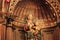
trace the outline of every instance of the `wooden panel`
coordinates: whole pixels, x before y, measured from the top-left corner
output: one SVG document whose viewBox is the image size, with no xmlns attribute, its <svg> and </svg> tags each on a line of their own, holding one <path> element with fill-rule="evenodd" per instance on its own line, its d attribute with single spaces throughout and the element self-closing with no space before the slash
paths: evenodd
<svg viewBox="0 0 60 40">
<path fill-rule="evenodd" d="M 57 27 L 52 29 L 55 31 L 49 31 L 49 28 L 48 30 L 46 29 L 42 31 L 42 36 L 43 34 L 42 39 L 45 40 L 60 40 L 60 29 Z M 52 30 L 51 28 L 50 30 Z"/>
<path fill-rule="evenodd" d="M 24 35 L 23 31 L 18 31 L 18 29 L 14 30 L 14 40 L 24 40 Z"/>
<path fill-rule="evenodd" d="M 59 40 L 59 28 L 57 27 L 54 32 L 54 40 Z"/>
<path fill-rule="evenodd" d="M 41 31 L 42 37 L 41 35 L 42 38 L 40 39 L 45 40 L 54 40 L 54 36 L 53 32 L 54 34 L 54 29 L 44 29 Z"/>
<path fill-rule="evenodd" d="M 53 38 L 53 34 L 44 34 L 44 40 L 55 40 Z"/>
</svg>

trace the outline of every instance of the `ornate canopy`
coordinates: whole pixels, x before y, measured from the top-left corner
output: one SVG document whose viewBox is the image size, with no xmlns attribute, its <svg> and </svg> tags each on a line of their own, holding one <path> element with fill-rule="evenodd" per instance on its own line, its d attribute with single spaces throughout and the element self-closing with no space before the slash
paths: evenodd
<svg viewBox="0 0 60 40">
<path fill-rule="evenodd" d="M 26 17 L 27 19 L 29 15 L 32 14 L 33 18 L 33 20 L 37 19 L 40 20 L 41 24 L 46 25 L 43 27 L 47 26 L 45 27 L 50 27 L 56 25 L 56 15 L 54 11 L 55 10 L 50 9 L 53 8 L 48 4 L 50 3 L 48 3 L 44 0 L 34 0 L 36 1 L 32 0 L 25 0 L 18 2 L 14 10 L 13 14 L 10 15 L 14 15 L 17 16 L 15 20 L 16 21 L 17 19 L 17 22 L 21 21 L 19 20 L 23 18 L 25 21 Z M 46 5 L 46 3 L 47 3 L 47 4 Z M 42 21 L 44 22 L 41 22 Z"/>
</svg>

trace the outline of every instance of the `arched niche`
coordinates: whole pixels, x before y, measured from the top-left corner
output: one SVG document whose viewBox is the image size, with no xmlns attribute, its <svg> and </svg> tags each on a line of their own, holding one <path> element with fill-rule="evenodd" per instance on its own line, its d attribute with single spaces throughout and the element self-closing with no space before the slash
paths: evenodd
<svg viewBox="0 0 60 40">
<path fill-rule="evenodd" d="M 34 8 L 39 9 L 39 10 L 37 10 L 37 11 L 32 8 L 29 8 L 37 12 L 34 12 L 36 16 L 35 17 L 37 17 L 38 16 L 38 18 L 41 18 L 44 19 L 44 20 L 47 19 L 48 20 L 48 16 L 50 16 L 50 18 L 52 18 L 55 22 L 54 23 L 56 23 L 57 20 L 57 16 L 56 13 L 53 7 L 50 5 L 50 3 L 47 2 L 47 1 L 43 0 L 44 1 L 44 3 L 42 1 L 41 4 L 38 3 L 35 5 L 35 4 L 30 4 L 31 5 L 31 7 L 33 6 Z M 19 17 L 19 16 L 22 16 L 23 17 L 27 15 L 23 15 L 23 13 L 21 13 L 21 15 L 20 14 L 19 12 L 21 12 L 21 10 L 27 10 L 28 11 L 29 10 L 28 7 L 29 7 L 29 3 L 27 1 L 25 2 L 25 1 L 20 1 L 16 4 L 13 12 L 12 15 L 14 15 Z M 47 12 L 47 14 L 44 14 L 44 13 L 41 14 L 41 13 L 39 14 L 38 11 L 41 11 L 42 10 L 46 13 Z M 40 10 L 40 8 L 39 8 L 42 4 L 43 8 Z M 27 4 L 27 7 L 26 6 L 23 6 Z M 38 5 L 38 8 L 37 7 L 36 5 Z M 52 16 L 54 16 L 54 18 Z M 21 9 L 21 8 L 23 8 Z M 47 11 L 45 12 L 45 11 Z M 47 15 L 49 15 L 47 16 Z M 46 18 L 44 19 L 44 18 Z M 52 23 L 52 24 L 54 24 Z M 39 6 L 40 5 L 40 6 Z M 35 6 L 36 6 L 36 7 Z M 26 8 L 26 9 L 25 8 Z M 28 10 L 27 10 L 28 9 Z M 44 9 L 44 10 L 43 9 Z M 20 11 L 19 11 L 20 10 Z M 23 12 L 23 11 L 22 11 Z M 54 19 L 55 18 L 55 19 Z M 18 20 L 18 19 L 17 19 Z M 47 24 L 46 24 L 47 25 Z M 50 25 L 50 24 L 49 25 Z M 50 26 L 51 27 L 51 26 Z M 43 28 L 44 28 L 44 27 Z"/>
<path fill-rule="evenodd" d="M 55 12 L 57 16 L 58 14 L 57 18 L 59 23 L 60 17 L 59 19 L 60 15 L 59 13 L 60 13 L 59 9 L 60 11 L 59 7 L 60 9 L 60 6 L 58 5 L 60 5 L 58 1 L 59 0 L 46 0 L 51 6 L 51 8 L 52 6 Z M 10 13 L 13 13 L 14 10 L 16 5 L 19 1 L 24 1 L 22 0 L 11 0 L 9 10 Z"/>
</svg>

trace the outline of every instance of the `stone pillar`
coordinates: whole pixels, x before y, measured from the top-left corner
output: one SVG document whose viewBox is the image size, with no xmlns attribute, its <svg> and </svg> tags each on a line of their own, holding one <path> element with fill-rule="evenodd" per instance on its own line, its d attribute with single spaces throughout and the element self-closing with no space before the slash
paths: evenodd
<svg viewBox="0 0 60 40">
<path fill-rule="evenodd" d="M 5 0 L 2 0 L 2 12 L 5 12 L 5 10 L 4 6 Z"/>
<path fill-rule="evenodd" d="M 13 40 L 13 32 L 11 27 L 7 27 L 6 36 L 6 40 Z"/>
<path fill-rule="evenodd" d="M 1 26 L 0 28 L 0 40 L 1 40 Z"/>
<path fill-rule="evenodd" d="M 5 33 L 6 27 L 4 25 L 0 24 L 0 40 L 5 40 Z"/>
</svg>

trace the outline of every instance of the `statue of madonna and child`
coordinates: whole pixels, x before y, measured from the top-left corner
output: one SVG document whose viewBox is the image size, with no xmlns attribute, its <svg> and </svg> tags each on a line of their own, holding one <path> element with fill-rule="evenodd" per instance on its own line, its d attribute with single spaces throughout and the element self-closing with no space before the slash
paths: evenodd
<svg viewBox="0 0 60 40">
<path fill-rule="evenodd" d="M 18 6 L 16 10 L 19 10 L 18 12 L 16 11 L 14 12 L 17 13 L 19 12 L 20 14 L 20 16 L 17 16 L 22 20 L 18 20 L 18 21 L 22 21 L 23 22 L 18 25 L 21 26 L 20 24 L 23 24 L 24 30 L 26 32 L 25 35 L 27 38 L 27 40 L 41 40 L 41 30 L 40 32 L 41 28 L 50 27 L 55 25 L 55 20 L 56 22 L 55 18 L 56 18 L 53 11 L 51 10 L 49 5 L 45 3 L 48 3 L 44 0 L 25 0 L 21 1 L 18 5 Z M 18 26 L 17 23 L 16 25 Z M 19 9 L 19 7 L 20 7 L 20 8 Z M 18 19 L 18 18 L 17 17 L 17 19 Z M 15 23 L 14 24 L 15 26 Z M 25 25 L 24 26 L 24 24 L 25 24 Z"/>
</svg>

